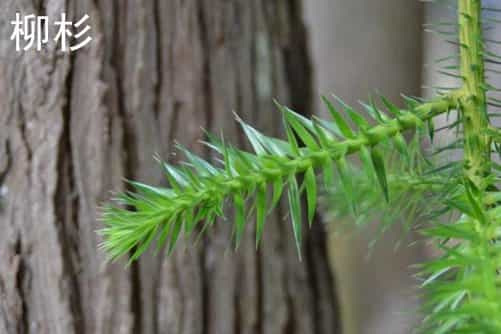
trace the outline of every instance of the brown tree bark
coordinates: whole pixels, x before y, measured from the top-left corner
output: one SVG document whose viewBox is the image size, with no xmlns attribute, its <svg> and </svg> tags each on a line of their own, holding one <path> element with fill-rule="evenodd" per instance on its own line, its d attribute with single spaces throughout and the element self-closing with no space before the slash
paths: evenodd
<svg viewBox="0 0 501 334">
<path fill-rule="evenodd" d="M 306 39 L 299 0 L 140 0 L 5 0 L 0 3 L 0 186 L 0 333 L 70 334 L 75 333 L 153 333 L 197 334 L 252 333 L 336 333 L 339 324 L 333 282 L 326 257 L 324 234 L 319 224 L 306 238 L 304 261 L 298 262 L 285 207 L 278 211 L 268 220 L 262 247 L 255 251 L 252 228 L 236 254 L 230 248 L 231 224 L 222 221 L 198 247 L 186 246 L 169 258 L 162 255 L 147 254 L 128 268 L 124 263 L 105 264 L 105 254 L 98 250 L 99 206 L 110 197 L 110 190 L 123 190 L 123 177 L 156 184 L 164 182 L 160 169 L 152 159 L 155 153 L 168 160 L 177 160 L 171 153 L 175 139 L 202 153 L 204 149 L 197 141 L 203 138 L 202 127 L 217 132 L 224 130 L 226 138 L 244 146 L 244 139 L 231 114 L 233 110 L 269 134 L 279 135 L 280 119 L 271 102 L 274 97 L 304 113 L 311 110 L 311 81 Z M 51 22 L 63 12 L 76 21 L 85 14 L 90 14 L 93 41 L 88 47 L 71 54 L 61 53 L 52 42 L 42 51 L 17 52 L 9 37 L 16 12 L 49 16 Z"/>
</svg>

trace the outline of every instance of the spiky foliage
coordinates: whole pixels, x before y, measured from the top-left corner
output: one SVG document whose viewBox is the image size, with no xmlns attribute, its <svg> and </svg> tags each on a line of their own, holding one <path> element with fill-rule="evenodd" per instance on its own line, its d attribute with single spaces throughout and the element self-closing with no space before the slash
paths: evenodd
<svg viewBox="0 0 501 334">
<path fill-rule="evenodd" d="M 358 126 L 358 132 L 352 129 L 331 102 L 325 99 L 333 121 L 327 121 L 316 119 L 310 120 L 277 103 L 278 108 L 282 112 L 288 141 L 267 137 L 241 120 L 241 125 L 255 152 L 251 153 L 240 150 L 211 135 L 207 145 L 221 156 L 218 166 L 213 165 L 182 147 L 178 147 L 186 155 L 187 161 L 181 166 L 175 167 L 166 163 L 161 163 L 171 188 L 154 187 L 136 182 L 130 182 L 136 191 L 122 194 L 116 199 L 120 206 L 106 206 L 103 216 L 106 226 L 101 232 L 105 238 L 104 247 L 113 258 L 133 252 L 131 259 L 137 259 L 154 240 L 161 246 L 168 241 L 170 252 L 174 247 L 183 229 L 186 235 L 192 234 L 197 224 L 203 220 L 205 227 L 212 225 L 217 217 L 223 216 L 225 200 L 231 199 L 235 208 L 235 238 L 238 245 L 246 224 L 246 199 L 253 199 L 256 216 L 256 243 L 261 239 L 266 213 L 277 205 L 285 189 L 288 198 L 294 235 L 299 252 L 301 240 L 301 219 L 300 190 L 305 190 L 308 206 L 308 216 L 311 224 L 316 209 L 317 191 L 316 173 L 321 171 L 327 188 L 334 184 L 335 169 L 348 198 L 352 198 L 353 186 L 347 160 L 348 155 L 358 153 L 367 171 L 374 174 L 378 179 L 384 196 L 388 198 L 388 191 L 384 158 L 378 146 L 383 141 L 392 140 L 403 152 L 407 150 L 402 134 L 406 130 L 424 126 L 425 122 L 437 114 L 446 112 L 454 106 L 456 98 L 452 95 L 420 105 L 414 100 L 408 98 L 408 109 L 404 110 L 392 107 L 396 118 L 388 119 L 374 104 L 366 106 L 377 125 L 370 127 L 368 122 L 346 106 L 346 112 Z M 303 185 L 298 185 L 298 176 L 303 176 Z M 300 147 L 298 141 L 303 142 L 305 146 Z"/>
<path fill-rule="evenodd" d="M 100 232 L 104 237 L 103 246 L 113 259 L 130 253 L 131 260 L 137 259 L 153 242 L 172 251 L 181 235 L 203 232 L 224 214 L 225 204 L 231 201 L 234 208 L 234 233 L 237 246 L 241 239 L 251 212 L 255 214 L 256 244 L 262 237 L 267 213 L 276 206 L 284 192 L 288 199 L 293 232 L 299 253 L 301 244 L 301 194 L 305 196 L 308 219 L 311 225 L 316 210 L 319 178 L 339 201 L 333 201 L 332 206 L 346 201 L 337 212 L 363 217 L 378 215 L 388 224 L 401 218 L 409 224 L 415 220 L 426 223 L 420 225 L 422 233 L 435 243 L 441 254 L 438 258 L 420 266 L 427 299 L 426 308 L 427 316 L 422 328 L 425 333 L 501 333 L 501 293 L 499 271 L 501 264 L 501 207 L 501 193 L 497 189 L 501 167 L 492 157 L 500 149 L 501 132 L 490 124 L 489 106 L 500 106 L 500 101 L 487 94 L 497 90 L 486 82 L 486 74 L 498 57 L 488 50 L 488 40 L 483 38 L 481 13 L 497 11 L 483 6 L 481 0 L 457 0 L 457 22 L 430 26 L 458 46 L 460 55 L 439 60 L 441 73 L 458 79 L 461 86 L 453 90 L 438 86 L 439 96 L 428 102 L 405 97 L 406 108 L 402 109 L 383 98 L 376 102 L 362 103 L 368 118 L 338 100 L 339 110 L 331 99 L 323 98 L 332 120 L 308 119 L 277 103 L 283 118 L 287 140 L 267 137 L 238 118 L 254 152 L 243 151 L 210 135 L 207 145 L 220 155 L 220 160 L 212 164 L 180 146 L 187 162 L 177 167 L 162 163 L 169 186 L 164 188 L 131 182 L 134 191 L 120 195 L 115 204 L 106 207 L 103 215 L 105 226 Z M 454 128 L 458 138 L 450 145 L 423 153 L 420 148 L 422 133 L 428 133 L 432 139 L 435 131 L 432 120 L 440 114 L 452 112 L 457 117 L 443 129 Z M 452 150 L 462 150 L 462 160 L 445 162 L 430 157 Z M 414 132 L 414 139 L 407 141 L 403 135 L 405 131 Z M 349 160 L 349 156 L 359 156 L 360 168 Z M 487 18 L 486 24 L 498 24 L 494 18 Z"/>
</svg>

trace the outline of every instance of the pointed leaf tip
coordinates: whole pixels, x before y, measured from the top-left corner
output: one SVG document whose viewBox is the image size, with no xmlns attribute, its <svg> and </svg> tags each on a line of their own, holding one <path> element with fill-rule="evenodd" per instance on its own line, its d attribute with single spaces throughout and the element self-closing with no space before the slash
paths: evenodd
<svg viewBox="0 0 501 334">
<path fill-rule="evenodd" d="M 341 132 L 344 137 L 349 138 L 353 138 L 354 134 L 351 128 L 344 118 L 341 115 L 330 100 L 324 96 L 321 97 L 329 112 L 332 118 Z"/>
<path fill-rule="evenodd" d="M 386 201 L 389 202 L 389 193 L 386 172 L 385 165 L 383 156 L 380 150 L 376 148 L 373 148 L 371 152 L 371 156 L 375 170 L 376 174 L 378 180 L 384 195 Z"/>
<path fill-rule="evenodd" d="M 306 187 L 308 212 L 308 222 L 310 227 L 312 225 L 316 211 L 317 201 L 317 189 L 316 178 L 314 170 L 311 166 L 305 173 L 304 182 Z"/>
<path fill-rule="evenodd" d="M 301 256 L 302 230 L 301 225 L 301 215 L 300 198 L 298 186 L 297 181 L 294 175 L 290 175 L 288 182 L 289 183 L 288 190 L 288 198 L 289 202 L 291 219 L 297 251 L 300 258 Z"/>
</svg>

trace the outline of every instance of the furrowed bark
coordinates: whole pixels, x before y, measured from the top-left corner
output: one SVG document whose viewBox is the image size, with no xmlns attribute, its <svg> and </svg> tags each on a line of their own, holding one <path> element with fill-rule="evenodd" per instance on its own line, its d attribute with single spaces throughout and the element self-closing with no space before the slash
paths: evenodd
<svg viewBox="0 0 501 334">
<path fill-rule="evenodd" d="M 311 110 L 311 82 L 306 40 L 299 1 L 223 1 L 193 0 L 153 1 L 66 0 L 22 1 L 7 0 L 0 3 L 0 125 L 0 185 L 2 189 L 0 222 L 0 333 L 7 333 L 280 333 L 336 333 L 339 324 L 333 280 L 327 262 L 322 229 L 319 225 L 306 238 L 306 259 L 298 261 L 285 207 L 268 220 L 262 248 L 256 253 L 253 238 L 255 232 L 249 230 L 240 250 L 234 254 L 230 247 L 230 228 L 223 224 L 197 246 L 179 250 L 170 258 L 150 253 L 131 266 L 105 264 L 105 255 L 98 250 L 99 206 L 110 197 L 110 190 L 123 191 L 123 177 L 155 184 L 165 182 L 160 169 L 153 159 L 155 153 L 168 160 L 176 160 L 170 154 L 175 139 L 203 154 L 199 139 L 203 138 L 202 127 L 217 133 L 223 129 L 227 138 L 243 144 L 243 137 L 231 114 L 232 109 L 270 135 L 279 135 L 281 120 L 272 103 L 272 97 L 300 110 Z M 9 38 L 11 31 L 10 23 L 17 13 L 47 15 L 54 21 L 63 11 L 74 21 L 89 13 L 93 43 L 73 54 L 62 54 L 51 41 L 44 52 L 29 51 L 18 53 Z"/>
</svg>

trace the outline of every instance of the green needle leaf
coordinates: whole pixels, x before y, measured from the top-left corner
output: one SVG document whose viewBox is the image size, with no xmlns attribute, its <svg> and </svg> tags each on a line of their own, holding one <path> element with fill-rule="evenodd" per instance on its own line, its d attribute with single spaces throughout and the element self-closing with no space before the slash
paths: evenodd
<svg viewBox="0 0 501 334">
<path fill-rule="evenodd" d="M 366 119 L 358 113 L 356 112 L 340 98 L 338 96 L 334 95 L 333 96 L 343 108 L 350 118 L 361 130 L 365 130 L 366 129 L 370 126 Z"/>
<path fill-rule="evenodd" d="M 433 120 L 429 120 L 427 123 L 428 132 L 431 143 L 432 141 L 433 143 L 435 131 L 434 126 Z"/>
<path fill-rule="evenodd" d="M 353 186 L 346 159 L 343 155 L 337 162 L 337 166 L 343 188 L 349 203 L 351 203 L 352 212 L 355 217 L 356 215 L 356 204 L 354 200 Z"/>
<path fill-rule="evenodd" d="M 386 97 L 382 96 L 380 96 L 381 100 L 386 107 L 389 112 L 394 116 L 398 118 L 401 114 L 401 112 L 399 108 L 395 105 L 390 102 Z"/>
<path fill-rule="evenodd" d="M 376 174 L 377 177 L 385 198 L 388 203 L 389 201 L 389 196 L 388 185 L 386 176 L 386 172 L 384 160 L 383 156 L 380 150 L 376 148 L 373 148 L 371 152 L 371 159 L 372 159 Z"/>
<path fill-rule="evenodd" d="M 310 228 L 313 222 L 316 211 L 317 191 L 317 187 L 315 173 L 313 168 L 309 168 L 306 172 L 304 181 L 306 185 L 307 200 L 308 212 L 308 219 Z"/>
<path fill-rule="evenodd" d="M 171 255 L 174 250 L 180 235 L 182 229 L 183 221 L 181 220 L 179 220 L 175 222 L 174 221 L 173 228 L 169 244 L 168 255 Z"/>
<path fill-rule="evenodd" d="M 270 207 L 270 211 L 274 209 L 278 204 L 281 198 L 283 191 L 284 186 L 282 178 L 277 178 L 273 183 L 273 194 L 272 203 Z"/>
<path fill-rule="evenodd" d="M 354 134 L 348 123 L 347 123 L 336 109 L 329 99 L 322 95 L 322 99 L 327 107 L 330 114 L 341 132 L 346 138 L 353 138 Z"/>
<path fill-rule="evenodd" d="M 360 153 L 360 157 L 365 174 L 368 176 L 371 181 L 375 179 L 374 178 L 375 174 L 374 175 L 375 168 L 372 161 L 370 150 L 365 146 L 361 146 Z"/>
<path fill-rule="evenodd" d="M 170 232 L 173 224 L 170 222 L 165 222 L 158 240 L 157 245 L 157 252 L 164 246 Z"/>
<path fill-rule="evenodd" d="M 299 257 L 301 258 L 302 229 L 301 226 L 301 217 L 300 198 L 297 181 L 294 175 L 291 175 L 288 180 L 288 196 L 290 211 L 291 219 L 296 246 Z"/>
<path fill-rule="evenodd" d="M 286 122 L 290 124 L 298 136 L 301 140 L 310 150 L 315 151 L 319 149 L 319 147 L 317 143 L 313 137 L 308 131 L 295 117 L 292 112 L 284 108 Z"/>
</svg>

